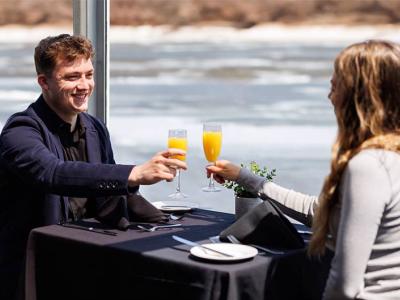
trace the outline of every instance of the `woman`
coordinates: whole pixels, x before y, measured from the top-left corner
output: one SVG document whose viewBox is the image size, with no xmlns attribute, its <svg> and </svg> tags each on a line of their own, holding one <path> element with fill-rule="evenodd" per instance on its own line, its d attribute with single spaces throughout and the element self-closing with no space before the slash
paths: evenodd
<svg viewBox="0 0 400 300">
<path fill-rule="evenodd" d="M 325 180 L 320 197 L 311 197 L 285 189 L 273 183 L 268 182 L 227 161 L 218 161 L 214 166 L 208 167 L 208 171 L 214 173 L 220 183 L 226 180 L 234 180 L 262 196 L 266 195 L 280 203 L 305 215 L 312 221 L 313 233 L 308 250 L 311 255 L 324 255 L 325 247 L 335 251 L 322 299 L 400 299 L 400 47 L 396 44 L 385 41 L 372 40 L 348 46 L 336 58 L 329 97 L 334 107 L 338 126 L 337 138 L 333 146 L 330 173 Z"/>
</svg>

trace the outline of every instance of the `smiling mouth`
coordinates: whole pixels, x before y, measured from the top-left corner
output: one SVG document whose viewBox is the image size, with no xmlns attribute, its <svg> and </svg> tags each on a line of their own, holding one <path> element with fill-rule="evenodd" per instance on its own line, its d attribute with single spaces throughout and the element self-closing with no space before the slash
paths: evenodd
<svg viewBox="0 0 400 300">
<path fill-rule="evenodd" d="M 74 99 L 75 100 L 76 100 L 80 102 L 86 101 L 84 100 L 87 98 L 88 94 L 73 94 L 71 95 Z"/>
</svg>

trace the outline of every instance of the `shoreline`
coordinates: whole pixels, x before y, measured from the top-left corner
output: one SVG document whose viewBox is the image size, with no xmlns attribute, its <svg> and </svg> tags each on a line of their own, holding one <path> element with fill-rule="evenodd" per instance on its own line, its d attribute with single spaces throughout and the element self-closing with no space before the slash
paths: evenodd
<svg viewBox="0 0 400 300">
<path fill-rule="evenodd" d="M 273 23 L 265 23 L 246 29 L 239 29 L 234 27 L 208 24 L 209 25 L 175 27 L 166 25 L 158 26 L 111 26 L 109 34 L 111 43 L 128 43 L 149 44 L 161 42 L 179 43 L 192 42 L 212 42 L 216 43 L 227 42 L 266 42 L 312 44 L 321 43 L 328 44 L 340 44 L 351 43 L 361 41 L 368 39 L 387 39 L 396 42 L 400 42 L 400 25 L 379 25 L 375 26 L 357 25 L 289 25 Z M 56 35 L 62 33 L 68 33 L 72 34 L 72 23 L 71 26 L 52 26 L 48 25 L 42 26 L 34 26 L 12 25 L 0 26 L 0 43 L 36 43 L 44 37 L 51 35 Z"/>
</svg>

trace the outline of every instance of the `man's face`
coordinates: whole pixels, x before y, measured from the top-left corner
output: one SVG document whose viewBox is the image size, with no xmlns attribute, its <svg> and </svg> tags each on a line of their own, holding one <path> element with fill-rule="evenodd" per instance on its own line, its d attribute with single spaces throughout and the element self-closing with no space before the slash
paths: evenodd
<svg viewBox="0 0 400 300">
<path fill-rule="evenodd" d="M 52 76 L 38 75 L 45 77 L 44 84 L 39 84 L 41 85 L 47 100 L 49 104 L 63 119 L 75 116 L 81 112 L 87 111 L 89 98 L 93 91 L 94 85 L 94 70 L 91 59 L 79 58 L 71 62 L 64 60 L 58 59 L 57 63 L 51 75 Z"/>
</svg>

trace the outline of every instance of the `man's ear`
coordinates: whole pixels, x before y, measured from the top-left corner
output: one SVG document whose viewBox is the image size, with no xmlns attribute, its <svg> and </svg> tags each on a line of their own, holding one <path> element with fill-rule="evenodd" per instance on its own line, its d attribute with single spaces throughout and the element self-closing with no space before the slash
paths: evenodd
<svg viewBox="0 0 400 300">
<path fill-rule="evenodd" d="M 48 90 L 48 84 L 46 76 L 43 74 L 39 74 L 37 77 L 37 81 L 40 86 L 43 90 Z"/>
</svg>

